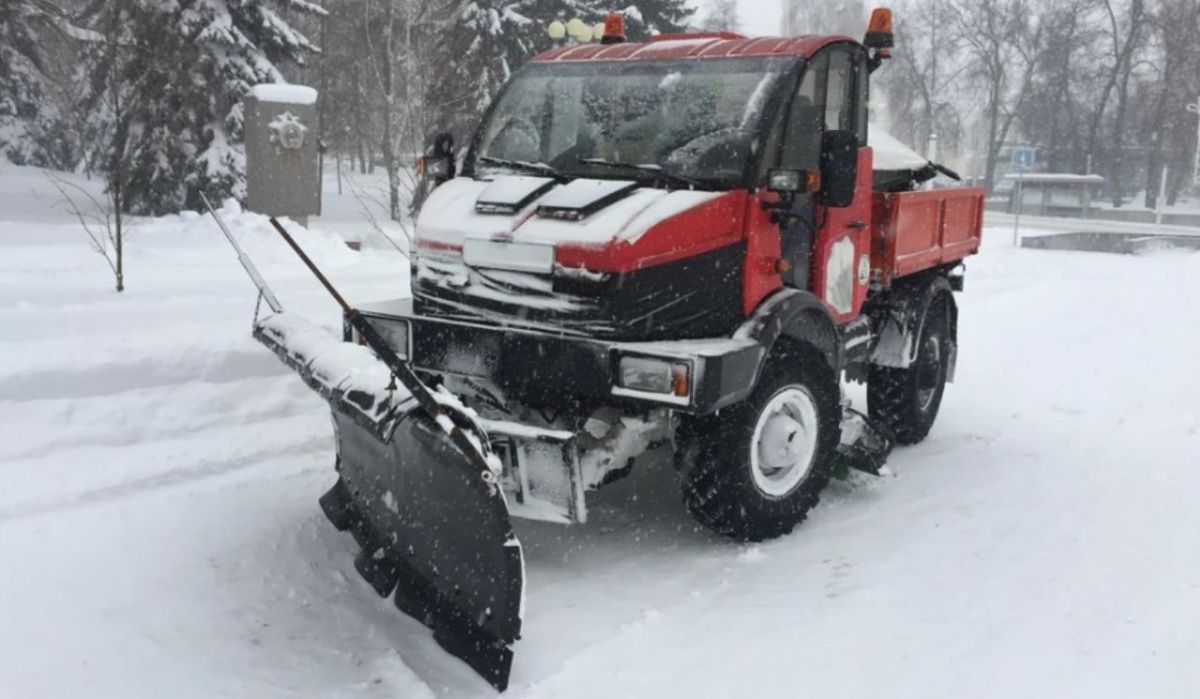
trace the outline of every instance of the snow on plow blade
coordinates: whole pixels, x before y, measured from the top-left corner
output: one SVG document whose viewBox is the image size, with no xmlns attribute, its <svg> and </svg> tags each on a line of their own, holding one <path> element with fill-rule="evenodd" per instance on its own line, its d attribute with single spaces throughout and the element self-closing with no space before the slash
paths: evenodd
<svg viewBox="0 0 1200 699">
<path fill-rule="evenodd" d="M 365 348 L 338 341 L 326 331 L 278 314 L 256 325 L 254 335 L 332 404 L 336 428 L 339 480 L 319 501 L 325 514 L 339 530 L 350 531 L 362 549 L 354 566 L 381 596 L 393 595 L 397 608 L 428 626 L 441 647 L 461 659 L 502 692 L 507 686 L 513 655 L 511 647 L 521 632 L 524 587 L 523 554 L 512 527 L 503 493 L 495 481 L 481 478 L 478 468 L 413 401 L 402 388 L 389 391 L 390 371 Z"/>
</svg>

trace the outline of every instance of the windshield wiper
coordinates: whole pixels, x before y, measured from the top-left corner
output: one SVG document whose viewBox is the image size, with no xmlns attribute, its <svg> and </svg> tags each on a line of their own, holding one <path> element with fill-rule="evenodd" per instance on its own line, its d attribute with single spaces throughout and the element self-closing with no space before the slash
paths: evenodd
<svg viewBox="0 0 1200 699">
<path fill-rule="evenodd" d="M 600 158 L 581 158 L 577 162 L 592 166 L 614 169 L 631 170 L 650 174 L 665 182 L 687 187 L 699 187 L 704 186 L 699 181 L 679 175 L 668 172 L 656 164 L 638 164 L 608 161 Z"/>
<path fill-rule="evenodd" d="M 558 179 L 563 178 L 563 174 L 553 167 L 544 163 L 538 163 L 527 161 L 502 159 L 488 156 L 479 156 L 478 161 L 486 164 L 515 169 L 538 174 Z"/>
</svg>

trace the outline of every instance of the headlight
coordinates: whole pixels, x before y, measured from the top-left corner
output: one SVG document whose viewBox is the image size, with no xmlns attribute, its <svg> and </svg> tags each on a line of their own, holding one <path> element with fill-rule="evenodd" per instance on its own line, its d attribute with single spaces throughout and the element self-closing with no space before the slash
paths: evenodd
<svg viewBox="0 0 1200 699">
<path fill-rule="evenodd" d="M 410 323 L 406 321 L 375 321 L 371 323 L 401 360 L 409 360 L 411 355 L 411 340 Z"/>
<path fill-rule="evenodd" d="M 658 394 L 670 395 L 685 398 L 691 394 L 691 365 L 687 362 L 644 357 L 622 356 L 619 362 L 619 373 L 618 380 L 620 387 L 630 390 Z"/>
</svg>

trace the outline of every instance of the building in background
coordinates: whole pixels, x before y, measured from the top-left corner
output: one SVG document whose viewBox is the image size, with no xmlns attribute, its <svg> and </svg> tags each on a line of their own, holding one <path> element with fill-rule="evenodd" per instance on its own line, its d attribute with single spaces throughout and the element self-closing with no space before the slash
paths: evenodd
<svg viewBox="0 0 1200 699">
<path fill-rule="evenodd" d="M 842 34 L 857 38 L 861 37 L 865 31 L 868 14 L 864 0 L 781 0 L 783 7 L 783 33 L 788 36 L 811 34 Z"/>
</svg>

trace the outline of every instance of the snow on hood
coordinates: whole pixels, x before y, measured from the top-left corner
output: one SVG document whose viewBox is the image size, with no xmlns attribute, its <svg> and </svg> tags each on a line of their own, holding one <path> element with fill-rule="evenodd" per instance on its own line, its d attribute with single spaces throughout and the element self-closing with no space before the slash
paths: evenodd
<svg viewBox="0 0 1200 699">
<path fill-rule="evenodd" d="M 516 214 L 481 214 L 476 211 L 476 204 L 486 189 L 505 189 L 518 184 L 505 182 L 511 176 L 502 176 L 493 181 L 481 181 L 463 177 L 449 181 L 436 189 L 422 208 L 416 227 L 418 240 L 448 246 L 461 246 L 466 238 L 511 237 L 513 242 L 602 246 L 618 241 L 634 242 L 655 225 L 720 197 L 724 192 L 672 191 L 650 188 L 642 188 L 579 221 L 542 218 L 533 213 L 542 201 L 554 201 L 555 193 L 571 186 L 560 185 L 549 190 Z"/>
<path fill-rule="evenodd" d="M 927 167 L 929 160 L 923 157 L 881 128 L 872 123 L 869 129 L 869 146 L 873 149 L 874 159 L 873 169 L 877 171 L 917 170 Z"/>
</svg>

